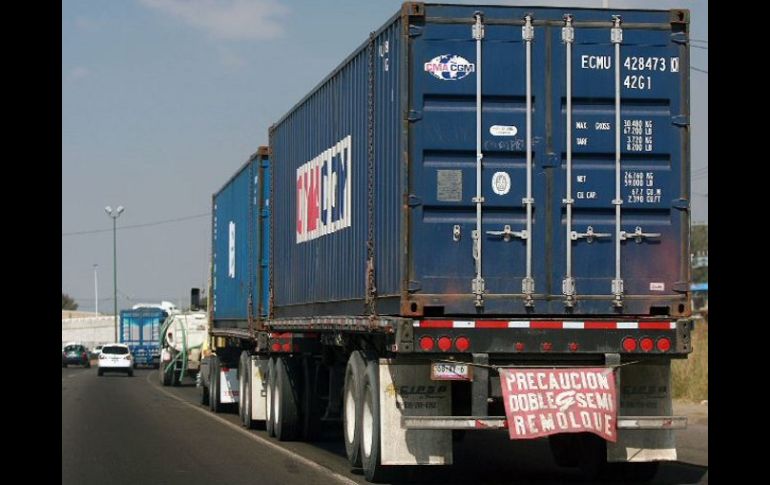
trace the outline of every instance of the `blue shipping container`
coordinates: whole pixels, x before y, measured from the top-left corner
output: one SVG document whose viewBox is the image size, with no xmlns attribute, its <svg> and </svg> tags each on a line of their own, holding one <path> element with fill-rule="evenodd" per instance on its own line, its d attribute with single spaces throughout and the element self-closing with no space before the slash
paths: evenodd
<svg viewBox="0 0 770 485">
<path fill-rule="evenodd" d="M 139 365 L 154 365 L 159 363 L 160 347 L 159 334 L 162 324 L 169 314 L 160 308 L 139 308 L 130 310 L 121 310 L 120 315 L 120 342 L 129 346 L 134 357 L 134 362 Z"/>
<path fill-rule="evenodd" d="M 261 147 L 213 197 L 212 251 L 212 306 L 214 327 L 237 328 L 248 328 L 250 308 L 252 319 L 267 315 L 268 308 L 267 265 L 269 234 L 269 165 L 266 147 Z"/>
<path fill-rule="evenodd" d="M 408 3 L 270 129 L 274 201 L 272 280 L 274 317 L 379 313 L 409 316 L 626 315 L 688 316 L 690 187 L 688 10 L 669 11 L 452 5 Z"/>
</svg>

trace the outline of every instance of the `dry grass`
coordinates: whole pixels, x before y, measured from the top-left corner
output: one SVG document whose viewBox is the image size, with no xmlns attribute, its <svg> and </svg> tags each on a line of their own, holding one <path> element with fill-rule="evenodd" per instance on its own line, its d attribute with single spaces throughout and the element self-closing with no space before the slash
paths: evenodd
<svg viewBox="0 0 770 485">
<path fill-rule="evenodd" d="M 686 360 L 674 360 L 672 364 L 672 387 L 673 397 L 677 399 L 684 399 L 697 402 L 708 399 L 708 321 L 698 319 L 695 324 L 695 328 L 692 334 L 693 351 Z"/>
</svg>

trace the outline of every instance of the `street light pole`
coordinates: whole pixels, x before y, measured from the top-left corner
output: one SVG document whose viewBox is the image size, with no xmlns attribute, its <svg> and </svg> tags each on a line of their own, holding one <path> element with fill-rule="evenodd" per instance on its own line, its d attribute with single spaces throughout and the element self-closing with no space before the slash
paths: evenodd
<svg viewBox="0 0 770 485">
<path fill-rule="evenodd" d="M 118 324 L 117 301 L 117 268 L 116 264 L 117 260 L 116 251 L 116 220 L 124 210 L 124 206 L 118 206 L 114 213 L 110 206 L 106 206 L 105 210 L 109 217 L 111 217 L 113 221 L 113 289 L 114 311 L 114 341 L 118 343 Z"/>
<path fill-rule="evenodd" d="M 98 279 L 97 272 L 98 264 L 93 264 L 94 272 L 94 281 L 95 303 L 95 316 L 98 316 Z"/>
</svg>

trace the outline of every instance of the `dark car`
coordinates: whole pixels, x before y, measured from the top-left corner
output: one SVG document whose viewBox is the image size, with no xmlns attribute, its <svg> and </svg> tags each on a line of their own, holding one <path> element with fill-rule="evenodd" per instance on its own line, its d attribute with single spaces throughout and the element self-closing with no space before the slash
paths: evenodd
<svg viewBox="0 0 770 485">
<path fill-rule="evenodd" d="M 87 368 L 90 368 L 90 362 L 88 352 L 85 346 L 78 344 L 72 344 L 65 346 L 62 352 L 62 367 L 64 368 L 71 364 L 76 365 L 81 365 Z"/>
</svg>

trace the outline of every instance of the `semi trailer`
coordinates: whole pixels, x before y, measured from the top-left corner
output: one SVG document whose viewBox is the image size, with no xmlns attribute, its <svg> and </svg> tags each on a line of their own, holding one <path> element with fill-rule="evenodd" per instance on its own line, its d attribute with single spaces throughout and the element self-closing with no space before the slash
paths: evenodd
<svg viewBox="0 0 770 485">
<path fill-rule="evenodd" d="M 212 246 L 208 356 L 202 366 L 202 401 L 217 411 L 236 401 L 244 427 L 264 422 L 269 435 L 281 440 L 315 440 L 324 424 L 341 427 L 350 467 L 362 468 L 367 481 L 379 481 L 404 465 L 448 465 L 453 463 L 453 435 L 503 429 L 513 440 L 547 437 L 557 464 L 580 467 L 593 479 L 618 472 L 633 478 L 652 478 L 660 461 L 677 460 L 674 430 L 686 426 L 686 418 L 672 415 L 671 362 L 691 353 L 690 257 L 689 11 L 451 5 L 408 2 L 268 130 L 268 140 L 212 198 Z"/>
</svg>

